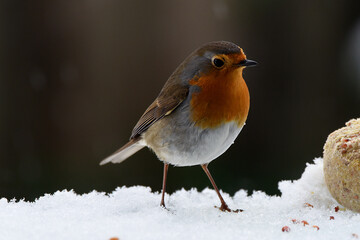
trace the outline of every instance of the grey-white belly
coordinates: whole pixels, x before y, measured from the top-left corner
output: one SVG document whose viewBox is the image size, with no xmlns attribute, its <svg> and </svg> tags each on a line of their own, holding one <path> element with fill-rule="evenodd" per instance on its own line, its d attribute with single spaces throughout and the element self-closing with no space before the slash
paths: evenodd
<svg viewBox="0 0 360 240">
<path fill-rule="evenodd" d="M 176 166 L 189 166 L 209 163 L 210 162 L 222 154 L 231 146 L 241 130 L 235 122 L 228 122 L 216 128 L 208 129 L 202 129 L 190 123 L 185 119 L 179 122 L 177 118 L 176 121 L 171 117 L 165 118 L 156 123 L 143 135 L 145 144 L 155 152 L 159 159 Z"/>
</svg>

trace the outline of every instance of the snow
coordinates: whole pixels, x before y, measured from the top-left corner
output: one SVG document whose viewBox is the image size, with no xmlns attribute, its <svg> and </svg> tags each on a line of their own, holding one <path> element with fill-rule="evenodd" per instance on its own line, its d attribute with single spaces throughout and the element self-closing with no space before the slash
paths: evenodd
<svg viewBox="0 0 360 240">
<path fill-rule="evenodd" d="M 269 196 L 260 191 L 248 195 L 246 191 L 240 189 L 233 197 L 223 192 L 223 196 L 231 209 L 245 209 L 239 213 L 225 213 L 213 207 L 220 203 L 213 189 L 206 189 L 200 192 L 195 189 L 187 190 L 180 190 L 166 197 L 167 210 L 159 207 L 160 193 L 153 193 L 150 188 L 141 186 L 116 188 L 111 194 L 101 193 L 94 191 L 87 194 L 79 195 L 71 191 L 64 190 L 43 196 L 32 202 L 9 200 L 4 198 L 0 199 L 0 239 L 88 239 L 151 239 L 302 239 L 356 239 L 360 234 L 360 214 L 349 211 L 340 206 L 340 210 L 336 212 L 334 208 L 340 205 L 331 197 L 324 182 L 322 158 L 314 159 L 314 164 L 308 164 L 301 178 L 295 181 L 283 181 L 278 184 L 282 196 Z M 290 232 L 281 231 L 284 226 L 289 226 Z M 301 221 L 305 221 L 309 224 L 304 226 Z M 330 220 L 331 215 L 334 219 Z"/>
</svg>

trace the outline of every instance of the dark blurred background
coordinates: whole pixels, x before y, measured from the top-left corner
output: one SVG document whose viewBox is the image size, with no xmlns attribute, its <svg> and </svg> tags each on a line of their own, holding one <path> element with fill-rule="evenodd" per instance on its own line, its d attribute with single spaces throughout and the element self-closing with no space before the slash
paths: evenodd
<svg viewBox="0 0 360 240">
<path fill-rule="evenodd" d="M 251 106 L 247 123 L 233 146 L 224 154 L 210 164 L 209 168 L 220 188 L 231 194 L 240 189 L 261 190 L 269 194 L 278 194 L 277 182 L 286 179 L 299 179 L 306 164 L 322 154 L 323 145 L 329 133 L 343 126 L 346 121 L 360 116 L 360 1 L 327 0 L 319 1 L 220 1 L 195 0 L 181 1 L 83 0 L 75 1 L 53 0 L 34 1 L 0 0 L 0 197 L 33 199 L 43 194 L 67 188 L 83 194 L 92 190 L 111 192 L 118 186 L 146 185 L 158 192 L 161 188 L 163 164 L 149 150 L 143 150 L 121 164 L 99 166 L 100 161 L 127 142 L 133 127 L 148 105 L 152 102 L 171 73 L 190 52 L 204 43 L 215 40 L 229 40 L 241 46 L 249 58 L 260 62 L 257 67 L 245 70 L 245 76 L 251 95 Z M 172 192 L 183 187 L 187 189 L 211 187 L 210 183 L 200 167 L 173 168 L 169 168 L 168 191 Z"/>
</svg>

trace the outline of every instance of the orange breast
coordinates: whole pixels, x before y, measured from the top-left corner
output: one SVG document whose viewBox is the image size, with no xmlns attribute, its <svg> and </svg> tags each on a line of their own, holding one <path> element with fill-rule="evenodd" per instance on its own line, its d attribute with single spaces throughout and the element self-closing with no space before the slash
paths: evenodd
<svg viewBox="0 0 360 240">
<path fill-rule="evenodd" d="M 191 101 L 191 112 L 193 121 L 195 121 L 197 126 L 204 128 L 214 128 L 219 126 L 224 123 L 234 121 L 241 127 L 245 122 L 248 114 L 250 101 L 248 89 L 246 84 L 242 76 L 242 68 L 238 68 L 230 71 L 212 71 L 207 75 L 190 81 L 190 85 L 195 85 L 200 87 L 200 91 L 193 93 Z"/>
</svg>

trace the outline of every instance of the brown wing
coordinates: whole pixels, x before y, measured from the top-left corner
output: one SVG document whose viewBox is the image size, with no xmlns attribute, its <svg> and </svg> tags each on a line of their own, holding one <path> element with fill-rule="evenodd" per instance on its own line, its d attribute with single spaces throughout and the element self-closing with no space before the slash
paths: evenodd
<svg viewBox="0 0 360 240">
<path fill-rule="evenodd" d="M 188 87 L 179 85 L 165 85 L 159 95 L 151 105 L 147 109 L 141 117 L 136 125 L 133 130 L 130 139 L 132 139 L 140 135 L 145 131 L 153 124 L 157 121 L 169 114 L 178 106 L 184 101 L 188 94 Z"/>
</svg>

